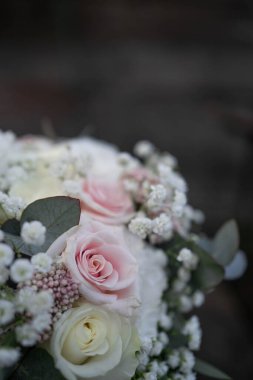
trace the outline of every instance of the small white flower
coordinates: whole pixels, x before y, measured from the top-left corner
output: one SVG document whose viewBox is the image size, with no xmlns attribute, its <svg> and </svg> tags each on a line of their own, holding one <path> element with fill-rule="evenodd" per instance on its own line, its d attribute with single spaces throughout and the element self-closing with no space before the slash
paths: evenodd
<svg viewBox="0 0 253 380">
<path fill-rule="evenodd" d="M 182 295 L 179 300 L 180 302 L 180 310 L 184 313 L 186 313 L 192 310 L 193 306 L 191 298 L 185 295 Z"/>
<path fill-rule="evenodd" d="M 17 311 L 21 312 L 27 311 L 30 309 L 30 305 L 32 305 L 36 292 L 35 294 L 34 290 L 29 287 L 23 287 L 25 288 L 21 288 L 17 293 L 16 298 L 16 305 Z"/>
<path fill-rule="evenodd" d="M 52 308 L 54 301 L 53 303 L 53 298 L 52 294 L 48 291 L 44 290 L 46 291 L 41 291 L 37 293 L 34 294 L 33 301 L 29 306 L 29 312 L 34 315 L 37 315 L 43 312 L 48 312 Z"/>
<path fill-rule="evenodd" d="M 173 224 L 172 223 L 171 219 L 167 214 L 163 213 L 153 220 L 153 224 L 152 231 L 156 234 L 164 238 L 165 238 L 169 239 L 172 235 Z"/>
<path fill-rule="evenodd" d="M 166 330 L 170 330 L 171 329 L 173 325 L 173 321 L 170 315 L 164 314 L 163 313 L 160 317 L 159 322 L 160 326 Z"/>
<path fill-rule="evenodd" d="M 31 279 L 33 275 L 33 267 L 29 260 L 25 259 L 17 259 L 11 267 L 10 271 L 10 275 L 12 280 L 17 283 L 19 282 L 23 282 Z"/>
<path fill-rule="evenodd" d="M 196 373 L 191 372 L 191 373 L 186 374 L 185 376 L 185 380 L 196 380 Z"/>
<path fill-rule="evenodd" d="M 141 351 L 138 356 L 139 365 L 138 366 L 138 370 L 143 371 L 144 371 L 145 367 L 147 366 L 149 362 L 149 358 L 148 354 L 144 351 Z"/>
<path fill-rule="evenodd" d="M 169 342 L 169 339 L 168 335 L 164 332 L 160 332 L 158 336 L 159 341 L 161 341 L 165 347 Z"/>
<path fill-rule="evenodd" d="M 21 232 L 21 236 L 24 241 L 26 244 L 40 246 L 44 244 L 46 235 L 46 229 L 41 222 L 37 221 L 33 221 L 31 222 L 25 222 L 22 226 Z"/>
<path fill-rule="evenodd" d="M 141 217 L 137 216 L 137 217 L 131 220 L 129 226 L 129 230 L 133 233 L 139 236 L 140 238 L 144 239 L 148 236 L 151 231 L 152 227 L 152 222 L 149 218 L 145 217 Z"/>
<path fill-rule="evenodd" d="M 120 152 L 118 156 L 118 163 L 124 167 L 128 170 L 132 169 L 138 166 L 138 160 L 137 160 L 132 156 L 129 153 L 125 152 Z"/>
<path fill-rule="evenodd" d="M 169 367 L 167 363 L 165 362 L 159 362 L 159 366 L 157 371 L 158 375 L 162 377 L 166 375 L 168 373 Z"/>
<path fill-rule="evenodd" d="M 199 307 L 202 306 L 205 300 L 205 298 L 204 293 L 200 291 L 196 291 L 193 295 L 192 298 L 193 304 L 195 307 Z"/>
<path fill-rule="evenodd" d="M 0 264 L 0 285 L 5 284 L 9 277 L 9 271 L 5 266 L 1 266 Z"/>
<path fill-rule="evenodd" d="M 145 353 L 150 354 L 152 348 L 153 342 L 151 338 L 148 338 L 146 337 L 142 339 L 141 343 L 141 347 L 142 351 L 147 352 Z"/>
<path fill-rule="evenodd" d="M 79 181 L 69 180 L 65 180 L 63 186 L 64 184 L 64 189 L 68 195 L 76 197 L 80 196 L 82 189 L 81 183 Z"/>
<path fill-rule="evenodd" d="M 20 353 L 19 349 L 15 348 L 0 348 L 0 368 L 9 367 L 13 365 L 18 361 L 20 357 Z"/>
<path fill-rule="evenodd" d="M 186 323 L 183 330 L 183 334 L 188 336 L 189 338 L 189 342 L 188 344 L 190 349 L 193 350 L 198 350 L 200 347 L 202 335 L 202 332 L 200 326 L 199 320 L 197 316 L 192 316 Z"/>
<path fill-rule="evenodd" d="M 3 266 L 9 266 L 12 262 L 14 258 L 14 253 L 12 249 L 9 245 L 2 243 L 0 243 L 0 265 Z"/>
<path fill-rule="evenodd" d="M 41 333 L 46 330 L 49 329 L 52 322 L 51 315 L 50 313 L 43 313 L 36 316 L 35 317 L 32 321 L 32 325 L 33 329 L 39 333 Z"/>
<path fill-rule="evenodd" d="M 152 185 L 151 187 L 151 191 L 148 198 L 147 205 L 150 210 L 154 209 L 159 208 L 162 206 L 165 201 L 167 197 L 167 191 L 165 187 L 161 184 L 157 184 L 159 185 Z"/>
<path fill-rule="evenodd" d="M 161 353 L 164 347 L 163 348 L 163 343 L 159 341 L 156 341 L 156 343 L 155 341 L 151 351 L 151 355 L 154 356 L 159 356 Z"/>
<path fill-rule="evenodd" d="M 178 275 L 179 279 L 185 283 L 189 282 L 190 278 L 191 278 L 191 274 L 189 270 L 183 267 L 180 267 L 178 271 Z"/>
<path fill-rule="evenodd" d="M 31 262 L 33 265 L 36 272 L 39 272 L 46 273 L 50 271 L 52 263 L 52 258 L 45 253 L 38 253 L 32 257 Z"/>
<path fill-rule="evenodd" d="M 178 367 L 180 363 L 180 356 L 178 351 L 176 350 L 175 350 L 169 355 L 168 360 L 168 362 L 171 368 L 174 369 Z"/>
<path fill-rule="evenodd" d="M 4 325 L 12 321 L 14 317 L 15 313 L 15 308 L 12 302 L 5 300 L 1 299 L 3 300 L 0 300 L 0 325 Z"/>
<path fill-rule="evenodd" d="M 144 380 L 157 380 L 157 374 L 152 372 L 148 372 L 144 374 Z"/>
<path fill-rule="evenodd" d="M 20 219 L 21 214 L 25 206 L 25 202 L 19 197 L 10 197 L 5 194 L 1 192 L 0 193 L 0 203 L 8 217 L 9 218 L 15 218 Z"/>
<path fill-rule="evenodd" d="M 174 280 L 173 285 L 173 290 L 178 293 L 182 291 L 185 287 L 186 286 L 185 282 L 179 279 L 175 279 L 177 280 Z"/>
<path fill-rule="evenodd" d="M 38 333 L 33 329 L 31 324 L 30 324 L 27 323 L 20 326 L 16 327 L 15 332 L 16 330 L 16 336 L 17 340 L 22 346 L 26 347 L 30 347 L 36 344 L 37 341 L 39 337 Z"/>
<path fill-rule="evenodd" d="M 178 261 L 182 262 L 185 268 L 191 270 L 197 269 L 196 268 L 198 263 L 198 259 L 197 255 L 193 253 L 190 249 L 186 248 L 182 248 L 184 249 L 181 249 L 177 258 Z"/>
<path fill-rule="evenodd" d="M 154 146 L 151 142 L 144 140 L 143 141 L 139 141 L 135 146 L 134 149 L 134 153 L 139 157 L 144 159 L 149 157 L 154 151 Z"/>
<path fill-rule="evenodd" d="M 178 217 L 181 217 L 183 213 L 185 207 L 187 203 L 187 199 L 185 193 L 181 191 L 176 190 L 175 193 L 173 202 L 172 206 L 172 210 L 174 214 Z"/>
<path fill-rule="evenodd" d="M 180 368 L 180 369 L 183 373 L 187 374 L 192 371 L 193 368 L 195 364 L 195 358 L 192 352 L 185 348 L 181 350 L 182 362 Z"/>
</svg>

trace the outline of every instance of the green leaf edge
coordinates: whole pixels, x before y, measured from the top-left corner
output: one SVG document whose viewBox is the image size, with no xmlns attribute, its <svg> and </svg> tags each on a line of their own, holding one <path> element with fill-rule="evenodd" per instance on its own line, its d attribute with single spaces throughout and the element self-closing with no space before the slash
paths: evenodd
<svg viewBox="0 0 253 380">
<path fill-rule="evenodd" d="M 194 369 L 197 373 L 213 378 L 223 380 L 232 380 L 232 378 L 214 366 L 198 358 L 196 358 L 196 361 Z"/>
</svg>

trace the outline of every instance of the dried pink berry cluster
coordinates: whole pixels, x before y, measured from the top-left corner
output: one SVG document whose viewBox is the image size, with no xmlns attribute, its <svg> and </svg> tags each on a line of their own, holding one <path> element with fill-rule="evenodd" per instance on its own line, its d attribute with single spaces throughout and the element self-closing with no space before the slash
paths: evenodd
<svg viewBox="0 0 253 380">
<path fill-rule="evenodd" d="M 51 292 L 53 296 L 54 301 L 54 305 L 51 312 L 52 314 L 52 322 L 54 323 L 61 317 L 62 313 L 69 309 L 73 306 L 74 302 L 78 300 L 80 296 L 78 288 L 79 288 L 78 284 L 73 281 L 70 273 L 67 269 L 63 264 L 54 264 L 51 269 L 49 273 L 36 273 L 30 281 L 25 282 L 24 286 L 29 286 L 35 291 L 47 290 Z"/>
</svg>

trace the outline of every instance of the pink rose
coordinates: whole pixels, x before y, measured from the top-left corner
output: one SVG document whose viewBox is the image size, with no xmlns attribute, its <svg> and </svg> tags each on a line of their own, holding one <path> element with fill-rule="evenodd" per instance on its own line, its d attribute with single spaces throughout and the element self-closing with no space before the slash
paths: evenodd
<svg viewBox="0 0 253 380">
<path fill-rule="evenodd" d="M 134 308 L 138 306 L 139 302 L 137 298 L 137 272 L 138 268 L 136 260 L 126 243 L 123 227 L 108 226 L 90 219 L 86 218 L 83 225 L 75 227 L 60 237 L 52 244 L 47 253 L 51 256 L 59 255 L 64 263 L 71 273 L 73 278 L 79 285 L 80 292 L 86 300 L 96 304 L 109 304 L 110 308 L 118 311 L 124 314 L 131 314 Z"/>
<path fill-rule="evenodd" d="M 84 211 L 84 214 L 88 214 L 95 219 L 108 224 L 120 224 L 128 222 L 133 214 L 134 211 L 133 204 L 129 195 L 125 190 L 121 181 L 108 180 L 92 178 L 88 178 L 83 182 L 82 191 L 80 197 L 82 210 Z"/>
</svg>

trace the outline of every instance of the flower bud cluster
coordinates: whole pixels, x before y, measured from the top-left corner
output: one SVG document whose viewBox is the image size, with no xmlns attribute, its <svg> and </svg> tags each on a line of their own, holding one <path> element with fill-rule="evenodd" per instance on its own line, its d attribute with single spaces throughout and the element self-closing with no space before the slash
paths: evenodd
<svg viewBox="0 0 253 380">
<path fill-rule="evenodd" d="M 187 185 L 184 179 L 176 169 L 177 163 L 176 159 L 172 156 L 168 154 L 159 154 L 151 143 L 144 141 L 137 144 L 134 151 L 137 156 L 142 159 L 143 163 L 133 167 L 126 166 L 123 177 L 126 190 L 130 193 L 137 206 L 137 213 L 130 222 L 129 226 L 129 230 L 143 239 L 149 238 L 152 244 L 158 244 L 170 240 L 176 232 L 183 236 L 187 236 L 193 223 L 199 223 L 203 222 L 203 214 L 199 211 L 194 209 L 188 204 L 187 197 Z"/>
</svg>

